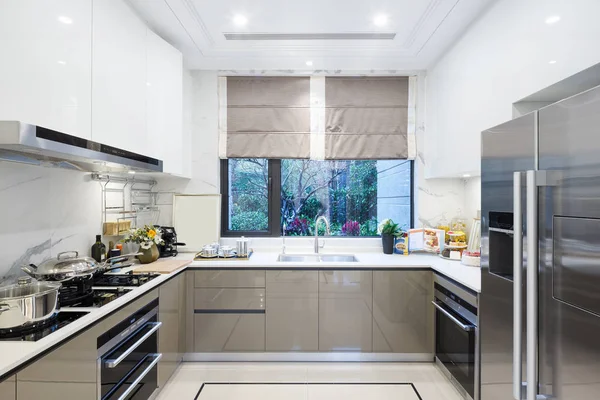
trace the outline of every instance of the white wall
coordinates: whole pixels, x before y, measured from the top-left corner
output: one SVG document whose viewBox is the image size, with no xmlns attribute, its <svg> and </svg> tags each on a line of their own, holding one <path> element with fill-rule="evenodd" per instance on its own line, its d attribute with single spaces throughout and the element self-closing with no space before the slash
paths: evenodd
<svg viewBox="0 0 600 400">
<path fill-rule="evenodd" d="M 428 71 L 427 156 L 433 158 L 440 158 L 449 152 L 455 156 L 453 165 L 438 165 L 428 171 L 427 177 L 459 176 L 463 173 L 479 174 L 480 144 L 480 132 L 512 118 L 512 103 L 595 64 L 600 62 L 600 47 L 597 42 L 600 35 L 598 20 L 600 13 L 600 0 L 497 0 L 467 31 L 436 65 Z M 545 23 L 546 18 L 555 15 L 561 16 L 560 22 L 550 25 Z"/>
<path fill-rule="evenodd" d="M 62 251 L 78 251 L 83 255 L 89 255 L 91 246 L 95 241 L 95 235 L 101 233 L 101 188 L 99 183 L 91 181 L 88 173 L 50 168 L 38 167 L 0 161 L 0 208 L 3 212 L 0 227 L 0 284 L 11 282 L 24 273 L 19 270 L 22 264 L 37 263 Z"/>
</svg>

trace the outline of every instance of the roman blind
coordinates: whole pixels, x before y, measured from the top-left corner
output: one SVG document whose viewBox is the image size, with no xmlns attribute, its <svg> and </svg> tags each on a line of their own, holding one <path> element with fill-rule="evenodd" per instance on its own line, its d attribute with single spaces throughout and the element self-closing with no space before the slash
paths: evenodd
<svg viewBox="0 0 600 400">
<path fill-rule="evenodd" d="M 409 142 L 409 77 L 326 77 L 325 85 L 325 159 L 410 159 Z"/>
<path fill-rule="evenodd" d="M 226 90 L 220 89 L 221 95 L 225 95 L 227 99 L 221 99 L 221 108 L 226 107 L 226 116 L 220 119 L 221 140 L 226 146 L 219 151 L 222 158 L 310 158 L 310 77 L 228 77 L 221 84 L 226 84 Z"/>
</svg>

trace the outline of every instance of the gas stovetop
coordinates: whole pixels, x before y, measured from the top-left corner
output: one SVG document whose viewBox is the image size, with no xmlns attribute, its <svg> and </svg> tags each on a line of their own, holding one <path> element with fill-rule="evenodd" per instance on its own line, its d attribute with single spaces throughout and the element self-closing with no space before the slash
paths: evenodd
<svg viewBox="0 0 600 400">
<path fill-rule="evenodd" d="M 122 274 L 108 273 L 93 278 L 92 287 L 79 285 L 67 286 L 61 289 L 62 295 L 69 300 L 69 306 L 61 305 L 60 310 L 52 317 L 44 321 L 26 327 L 7 329 L 0 329 L 0 341 L 37 341 L 89 313 L 92 309 L 101 307 L 159 276 L 161 274 L 134 274 L 130 272 Z M 59 303 L 61 298 L 59 295 Z"/>
<path fill-rule="evenodd" d="M 71 302 L 67 307 L 63 306 L 60 308 L 97 308 L 107 304 L 112 301 L 117 299 L 132 290 L 154 279 L 161 275 L 148 273 L 140 274 L 134 274 L 132 272 L 123 274 L 107 273 L 94 278 L 89 295 L 84 296 L 76 302 Z"/>
<path fill-rule="evenodd" d="M 94 278 L 93 287 L 138 287 L 161 275 L 159 274 L 144 273 L 142 274 L 134 274 L 132 272 L 124 274 L 112 274 L 108 273 Z"/>
<path fill-rule="evenodd" d="M 35 342 L 64 327 L 82 317 L 88 314 L 89 311 L 60 311 L 54 316 L 44 321 L 22 328 L 0 329 L 0 341 L 26 341 Z"/>
</svg>

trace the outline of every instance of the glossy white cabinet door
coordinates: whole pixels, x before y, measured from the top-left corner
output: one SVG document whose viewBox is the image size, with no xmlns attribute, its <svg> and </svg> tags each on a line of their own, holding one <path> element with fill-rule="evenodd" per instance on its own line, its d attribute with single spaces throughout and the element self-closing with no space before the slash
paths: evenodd
<svg viewBox="0 0 600 400">
<path fill-rule="evenodd" d="M 179 175 L 183 174 L 183 143 L 182 120 L 183 116 L 182 103 L 182 72 L 182 57 L 181 53 L 148 28 L 147 37 L 147 108 L 147 129 L 149 149 L 148 155 L 163 160 L 163 172 Z"/>
<path fill-rule="evenodd" d="M 92 5 L 91 0 L 56 0 L 50 1 L 28 0 L 0 0 L 0 120 L 17 120 L 42 126 L 83 138 L 91 138 L 91 85 Z"/>
<path fill-rule="evenodd" d="M 149 147 L 146 132 L 146 26 L 123 0 L 93 0 L 93 52 L 92 85 L 92 140 L 138 153 L 146 155 Z"/>
</svg>

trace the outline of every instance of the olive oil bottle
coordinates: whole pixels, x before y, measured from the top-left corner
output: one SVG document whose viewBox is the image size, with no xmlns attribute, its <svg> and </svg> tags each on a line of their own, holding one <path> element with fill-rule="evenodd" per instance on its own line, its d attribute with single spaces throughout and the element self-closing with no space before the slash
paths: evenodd
<svg viewBox="0 0 600 400">
<path fill-rule="evenodd" d="M 91 251 L 91 256 L 98 262 L 104 262 L 106 259 L 106 246 L 102 243 L 101 239 L 101 235 L 96 235 L 96 241 L 94 245 L 92 246 Z"/>
</svg>

